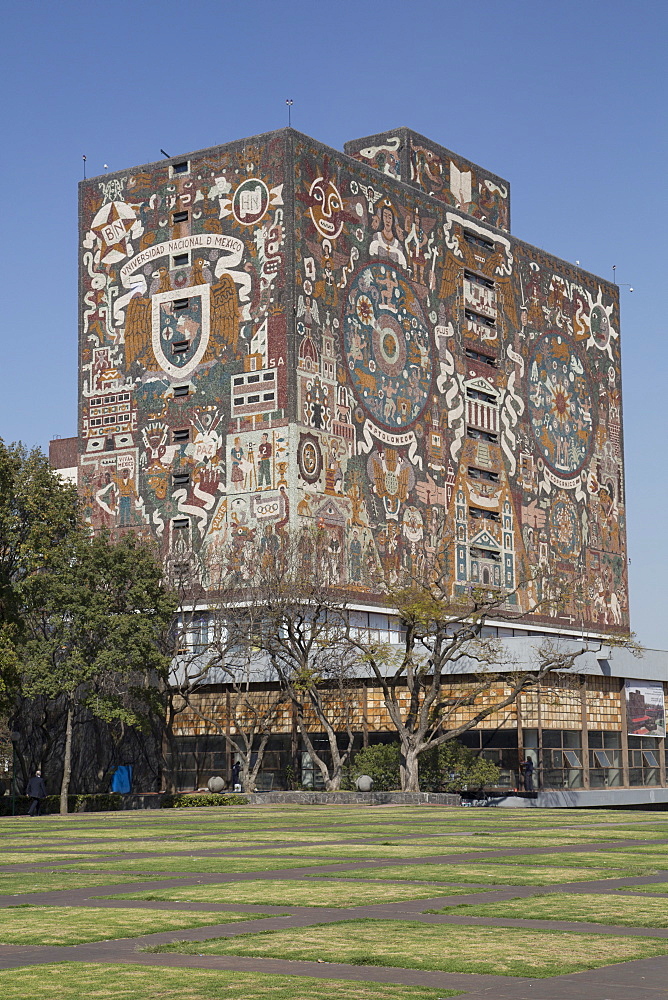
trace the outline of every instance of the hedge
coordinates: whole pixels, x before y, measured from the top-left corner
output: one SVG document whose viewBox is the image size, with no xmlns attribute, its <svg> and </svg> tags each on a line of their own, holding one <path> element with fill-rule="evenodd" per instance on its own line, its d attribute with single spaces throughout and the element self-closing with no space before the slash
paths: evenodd
<svg viewBox="0 0 668 1000">
<path fill-rule="evenodd" d="M 91 794 L 73 794 L 68 796 L 68 812 L 103 811 L 116 811 L 122 809 L 123 797 L 120 793 L 93 793 Z M 60 795 L 48 795 L 41 803 L 41 813 L 60 813 Z M 17 815 L 27 815 L 32 800 L 26 796 L 15 796 L 15 811 Z M 0 796 L 0 816 L 7 816 L 12 814 L 12 800 L 10 795 Z"/>
<path fill-rule="evenodd" d="M 185 808 L 215 806 L 229 806 L 248 805 L 247 799 L 243 795 L 233 794 L 205 793 L 207 794 L 179 794 L 167 795 L 162 799 L 161 808 Z"/>
</svg>

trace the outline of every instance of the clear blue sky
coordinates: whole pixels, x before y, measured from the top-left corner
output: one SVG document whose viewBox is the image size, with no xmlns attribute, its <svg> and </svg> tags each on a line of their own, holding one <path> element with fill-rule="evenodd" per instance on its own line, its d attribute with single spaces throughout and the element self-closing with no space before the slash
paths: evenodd
<svg viewBox="0 0 668 1000">
<path fill-rule="evenodd" d="M 284 98 L 293 98 L 293 126 L 331 145 L 405 124 L 512 181 L 512 228 L 515 235 L 609 278 L 616 263 L 618 281 L 633 284 L 634 294 L 622 288 L 622 328 L 632 624 L 644 644 L 668 648 L 667 586 L 668 536 L 655 520 L 657 498 L 668 493 L 665 435 L 668 311 L 656 306 L 657 292 L 666 286 L 666 45 L 668 6 L 664 0 L 359 0 L 134 0 L 2 2 L 2 220 L 2 350 L 4 390 L 0 397 L 0 437 L 46 447 L 51 437 L 76 432 L 77 185 L 85 152 L 90 175 L 160 158 L 160 147 L 174 155 L 287 125 Z"/>
</svg>

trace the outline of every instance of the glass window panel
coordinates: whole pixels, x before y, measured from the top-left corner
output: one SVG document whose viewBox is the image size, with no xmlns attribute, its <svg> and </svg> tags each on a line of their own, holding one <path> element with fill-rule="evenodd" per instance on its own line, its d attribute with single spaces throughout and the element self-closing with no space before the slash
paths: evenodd
<svg viewBox="0 0 668 1000">
<path fill-rule="evenodd" d="M 588 736 L 589 746 L 592 749 L 603 749 L 603 733 L 599 731 L 590 731 Z"/>
<path fill-rule="evenodd" d="M 655 753 L 649 750 L 644 750 L 643 754 L 645 761 L 650 767 L 654 768 L 658 768 L 658 761 L 656 757 Z"/>
<path fill-rule="evenodd" d="M 581 746 L 581 731 L 563 731 L 563 747 L 571 749 L 579 749 Z"/>
<path fill-rule="evenodd" d="M 593 753 L 600 767 L 609 768 L 611 764 L 607 754 L 602 750 L 597 750 Z"/>
<path fill-rule="evenodd" d="M 641 768 L 629 768 L 629 781 L 630 785 L 635 786 L 643 784 L 643 773 Z"/>
<path fill-rule="evenodd" d="M 562 753 L 567 762 L 571 767 L 581 767 L 581 762 L 579 754 L 572 750 L 566 750 Z"/>
<path fill-rule="evenodd" d="M 517 747 L 517 732 L 514 728 L 504 730 L 481 730 L 482 747 L 508 748 L 513 748 Z"/>
<path fill-rule="evenodd" d="M 537 729 L 524 729 L 523 736 L 524 747 L 535 749 L 538 747 L 538 733 Z"/>
<path fill-rule="evenodd" d="M 603 732 L 603 747 L 607 749 L 619 749 L 621 746 L 621 734 L 614 732 Z"/>
</svg>

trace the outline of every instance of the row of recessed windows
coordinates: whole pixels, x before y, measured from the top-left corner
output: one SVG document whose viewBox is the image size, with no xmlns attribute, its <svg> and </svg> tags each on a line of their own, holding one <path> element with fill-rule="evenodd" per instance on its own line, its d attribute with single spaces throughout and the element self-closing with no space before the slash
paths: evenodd
<svg viewBox="0 0 668 1000">
<path fill-rule="evenodd" d="M 479 249 L 483 249 L 489 252 L 493 251 L 495 248 L 494 242 L 468 230 L 464 230 L 464 240 L 469 244 Z"/>
<path fill-rule="evenodd" d="M 466 391 L 467 398 L 478 401 L 495 404 L 497 401 L 497 396 L 485 392 L 468 387 Z"/>
<path fill-rule="evenodd" d="M 496 330 L 496 323 L 494 319 L 474 311 L 469 308 L 465 308 L 465 315 L 466 319 L 479 325 L 482 325 L 491 330 Z"/>
<path fill-rule="evenodd" d="M 482 353 L 476 350 L 469 348 L 465 348 L 465 354 L 467 358 L 483 363 L 491 367 L 497 367 L 497 358 L 494 356 Z"/>
<path fill-rule="evenodd" d="M 474 507 L 469 507 L 469 516 L 474 519 L 479 520 L 488 520 L 496 522 L 500 522 L 500 515 L 498 511 L 490 510 Z"/>
<path fill-rule="evenodd" d="M 478 559 L 487 559 L 496 562 L 501 562 L 501 555 L 497 550 L 485 549 L 471 546 L 469 550 L 471 558 Z"/>
<path fill-rule="evenodd" d="M 469 281 L 485 287 L 492 290 L 495 288 L 495 282 L 487 277 L 465 269 L 464 274 L 465 278 Z"/>
<path fill-rule="evenodd" d="M 485 481 L 495 483 L 499 483 L 499 473 L 479 468 L 472 466 L 468 466 L 468 474 L 471 479 L 479 481 Z"/>
<path fill-rule="evenodd" d="M 130 392 L 126 393 L 120 393 L 116 395 L 111 395 L 102 397 L 94 398 L 89 401 L 89 406 L 96 406 L 110 404 L 117 402 L 130 401 Z"/>
<path fill-rule="evenodd" d="M 256 383 L 260 382 L 260 374 L 253 374 L 233 378 L 233 384 L 236 386 L 247 384 Z M 262 374 L 262 381 L 275 381 L 275 372 L 266 372 Z"/>
<path fill-rule="evenodd" d="M 480 440 L 492 443 L 498 443 L 498 434 L 491 432 L 471 427 L 467 427 L 467 437 L 474 440 Z"/>
<path fill-rule="evenodd" d="M 102 417 L 94 417 L 90 418 L 90 426 L 97 426 L 128 422 L 130 421 L 130 414 L 113 414 Z"/>
<path fill-rule="evenodd" d="M 254 394 L 246 397 L 235 397 L 233 403 L 236 408 L 243 405 L 259 403 L 261 398 L 259 394 Z M 262 394 L 262 402 L 272 402 L 275 398 L 275 392 L 267 392 Z"/>
</svg>

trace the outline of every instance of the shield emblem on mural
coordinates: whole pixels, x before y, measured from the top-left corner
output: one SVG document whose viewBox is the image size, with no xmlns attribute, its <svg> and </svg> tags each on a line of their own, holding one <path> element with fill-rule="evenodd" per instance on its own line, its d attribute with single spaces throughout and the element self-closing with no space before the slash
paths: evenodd
<svg viewBox="0 0 668 1000">
<path fill-rule="evenodd" d="M 201 361 L 209 343 L 210 329 L 209 286 L 204 284 L 156 294 L 152 299 L 152 343 L 154 355 L 160 367 L 173 379 L 182 379 L 188 377 Z"/>
</svg>

